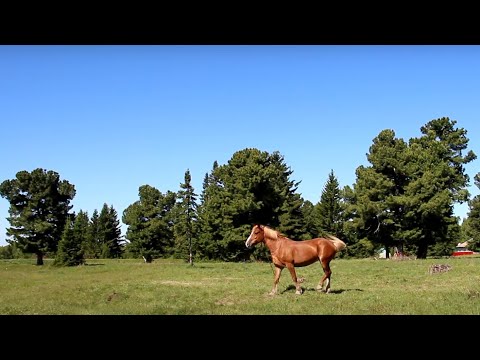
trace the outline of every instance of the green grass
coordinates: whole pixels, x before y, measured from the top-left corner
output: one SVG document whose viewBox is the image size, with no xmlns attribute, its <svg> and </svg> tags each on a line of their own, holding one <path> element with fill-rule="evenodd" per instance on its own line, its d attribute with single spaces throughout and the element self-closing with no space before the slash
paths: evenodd
<svg viewBox="0 0 480 360">
<path fill-rule="evenodd" d="M 270 263 L 243 263 L 197 262 L 193 267 L 181 260 L 160 259 L 146 265 L 142 260 L 88 260 L 86 266 L 55 268 L 50 260 L 45 260 L 45 266 L 36 266 L 34 260 L 0 260 L 0 314 L 113 314 L 161 314 L 176 315 L 218 314 L 249 315 L 261 314 L 378 315 L 404 314 L 427 315 L 461 314 L 468 315 L 480 315 L 480 257 L 464 257 L 420 260 L 378 260 L 368 259 L 354 260 L 334 259 L 331 264 L 333 273 L 330 294 L 317 292 L 315 288 L 322 274 L 320 263 L 297 269 L 297 274 L 305 278 L 303 295 L 296 295 L 289 272 L 285 269 L 281 276 L 277 296 L 269 296 L 273 281 L 273 269 Z M 429 269 L 432 264 L 446 264 L 451 266 L 451 270 L 430 274 Z"/>
</svg>

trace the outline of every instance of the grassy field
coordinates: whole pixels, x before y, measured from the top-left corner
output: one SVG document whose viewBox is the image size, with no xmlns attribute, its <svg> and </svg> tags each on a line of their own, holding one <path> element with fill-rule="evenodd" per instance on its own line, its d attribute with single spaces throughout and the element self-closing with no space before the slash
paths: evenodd
<svg viewBox="0 0 480 360">
<path fill-rule="evenodd" d="M 136 315 L 147 314 L 189 315 L 212 314 L 250 315 L 265 314 L 297 315 L 388 315 L 401 314 L 424 315 L 480 315 L 480 257 L 468 257 L 418 260 L 363 259 L 359 260 L 334 259 L 331 264 L 333 273 L 330 294 L 317 292 L 315 288 L 322 274 L 320 263 L 297 269 L 297 274 L 305 278 L 302 295 L 296 295 L 288 270 L 283 270 L 279 285 L 279 295 L 269 296 L 273 280 L 273 269 L 270 263 L 221 263 L 197 262 L 193 267 L 181 260 L 159 259 L 148 265 L 141 260 L 88 260 L 84 266 L 56 268 L 51 265 L 52 261 L 47 259 L 44 266 L 36 266 L 33 259 L 9 260 L 0 260 L 0 314 L 78 314 Z M 445 271 L 430 271 L 434 265 L 444 265 L 436 268 Z"/>
</svg>

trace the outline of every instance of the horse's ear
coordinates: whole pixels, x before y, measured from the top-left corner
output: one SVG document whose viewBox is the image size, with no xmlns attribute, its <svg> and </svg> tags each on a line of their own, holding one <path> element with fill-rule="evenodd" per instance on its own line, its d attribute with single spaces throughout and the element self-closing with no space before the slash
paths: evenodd
<svg viewBox="0 0 480 360">
<path fill-rule="evenodd" d="M 263 230 L 264 229 L 264 225 L 258 225 L 260 228 L 261 229 Z"/>
</svg>

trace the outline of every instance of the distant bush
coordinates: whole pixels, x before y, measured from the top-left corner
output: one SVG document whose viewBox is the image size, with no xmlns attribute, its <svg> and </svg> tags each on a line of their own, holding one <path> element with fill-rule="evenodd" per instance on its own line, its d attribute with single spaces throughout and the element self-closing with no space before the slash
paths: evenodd
<svg viewBox="0 0 480 360">
<path fill-rule="evenodd" d="M 5 246 L 1 246 L 0 249 L 0 259 L 13 259 L 13 256 L 12 247 L 9 245 Z"/>
<path fill-rule="evenodd" d="M 0 259 L 12 259 L 29 258 L 33 255 L 31 254 L 25 254 L 19 249 L 14 245 L 10 244 L 9 244 L 5 246 L 0 246 Z"/>
</svg>

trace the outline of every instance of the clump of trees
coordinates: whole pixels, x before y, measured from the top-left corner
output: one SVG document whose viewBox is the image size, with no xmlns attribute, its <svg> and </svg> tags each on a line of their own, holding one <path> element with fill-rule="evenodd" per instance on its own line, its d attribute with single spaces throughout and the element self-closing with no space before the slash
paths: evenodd
<svg viewBox="0 0 480 360">
<path fill-rule="evenodd" d="M 15 179 L 3 181 L 0 185 L 0 195 L 10 202 L 7 233 L 9 245 L 2 250 L 5 257 L 10 252 L 12 256 L 19 251 L 24 254 L 36 254 L 36 265 L 43 265 L 44 255 L 49 254 L 54 256 L 57 265 L 76 265 L 84 263 L 84 256 L 108 258 L 121 257 L 123 250 L 123 241 L 120 226 L 116 211 L 105 203 L 99 216 L 96 209 L 91 221 L 86 212 L 80 211 L 76 214 L 70 210 L 74 206 L 70 204 L 76 194 L 74 185 L 66 180 L 60 180 L 59 174 L 55 171 L 38 168 L 30 172 L 24 170 L 17 173 Z"/>
<path fill-rule="evenodd" d="M 16 179 L 6 180 L 0 184 L 0 195 L 8 200 L 10 204 L 8 220 L 11 226 L 7 230 L 7 234 L 23 252 L 36 254 L 37 259 L 37 265 L 43 265 L 43 256 L 49 252 L 56 252 L 59 240 L 72 207 L 69 202 L 75 197 L 75 187 L 66 180 L 60 180 L 59 174 L 53 171 L 47 171 L 43 169 L 36 169 L 31 172 L 25 171 L 19 171 L 16 175 Z"/>
<path fill-rule="evenodd" d="M 396 138 L 393 130 L 383 130 L 374 140 L 367 157 L 372 166 L 359 166 L 356 171 L 357 179 L 353 189 L 347 186 L 345 190 L 347 207 L 346 217 L 349 221 L 345 223 L 351 241 L 357 245 L 356 250 L 367 252 L 379 244 L 388 249 L 395 247 L 414 253 L 417 258 L 426 258 L 429 253 L 433 255 L 448 255 L 454 245 L 460 238 L 459 220 L 453 216 L 453 204 L 467 202 L 470 194 L 467 189 L 469 178 L 463 166 L 477 158 L 473 151 L 466 151 L 468 143 L 465 129 L 453 127 L 457 123 L 447 118 L 440 118 L 429 122 L 421 128 L 422 136 L 410 139 L 408 143 L 402 139 Z"/>
<path fill-rule="evenodd" d="M 104 204 L 100 214 L 96 209 L 90 218 L 86 212 L 70 213 L 75 187 L 66 181 L 60 181 L 57 173 L 40 169 L 18 172 L 16 179 L 4 181 L 0 186 L 0 195 L 10 200 L 8 243 L 24 253 L 36 253 L 39 266 L 45 253 L 55 253 L 55 263 L 61 265 L 81 265 L 89 258 L 108 258 L 129 257 L 142 258 L 148 263 L 159 257 L 183 258 L 192 266 L 195 260 L 243 261 L 252 259 L 269 260 L 269 253 L 263 246 L 247 250 L 243 244 L 254 223 L 272 226 L 296 241 L 331 234 L 343 239 L 348 245 L 346 250 L 338 255 L 344 257 L 366 257 L 374 255 L 380 248 L 385 248 L 388 254 L 395 248 L 420 258 L 449 255 L 456 244 L 469 238 L 472 249 L 480 246 L 480 201 L 478 196 L 469 201 L 469 177 L 465 172 L 464 165 L 476 159 L 476 155 L 468 149 L 467 130 L 455 127 L 456 121 L 445 117 L 430 121 L 420 128 L 421 136 L 407 140 L 397 138 L 393 129 L 382 130 L 374 139 L 366 156 L 370 165 L 355 168 L 356 180 L 352 186 L 341 187 L 332 168 L 316 204 L 302 198 L 298 191 L 299 181 L 292 178 L 293 172 L 279 151 L 269 153 L 252 147 L 237 151 L 226 164 L 221 165 L 214 161 L 211 171 L 205 174 L 200 194 L 196 193 L 191 183 L 191 175 L 188 168 L 178 190 L 163 192 L 148 184 L 139 186 L 139 198 L 122 212 L 122 221 L 127 227 L 124 240 L 121 235 L 120 224 L 115 208 Z M 470 208 L 469 216 L 461 225 L 453 213 L 454 204 L 467 202 Z M 474 183 L 480 187 L 480 175 L 476 174 Z M 4 248 L 0 255 L 9 252 Z"/>
</svg>

